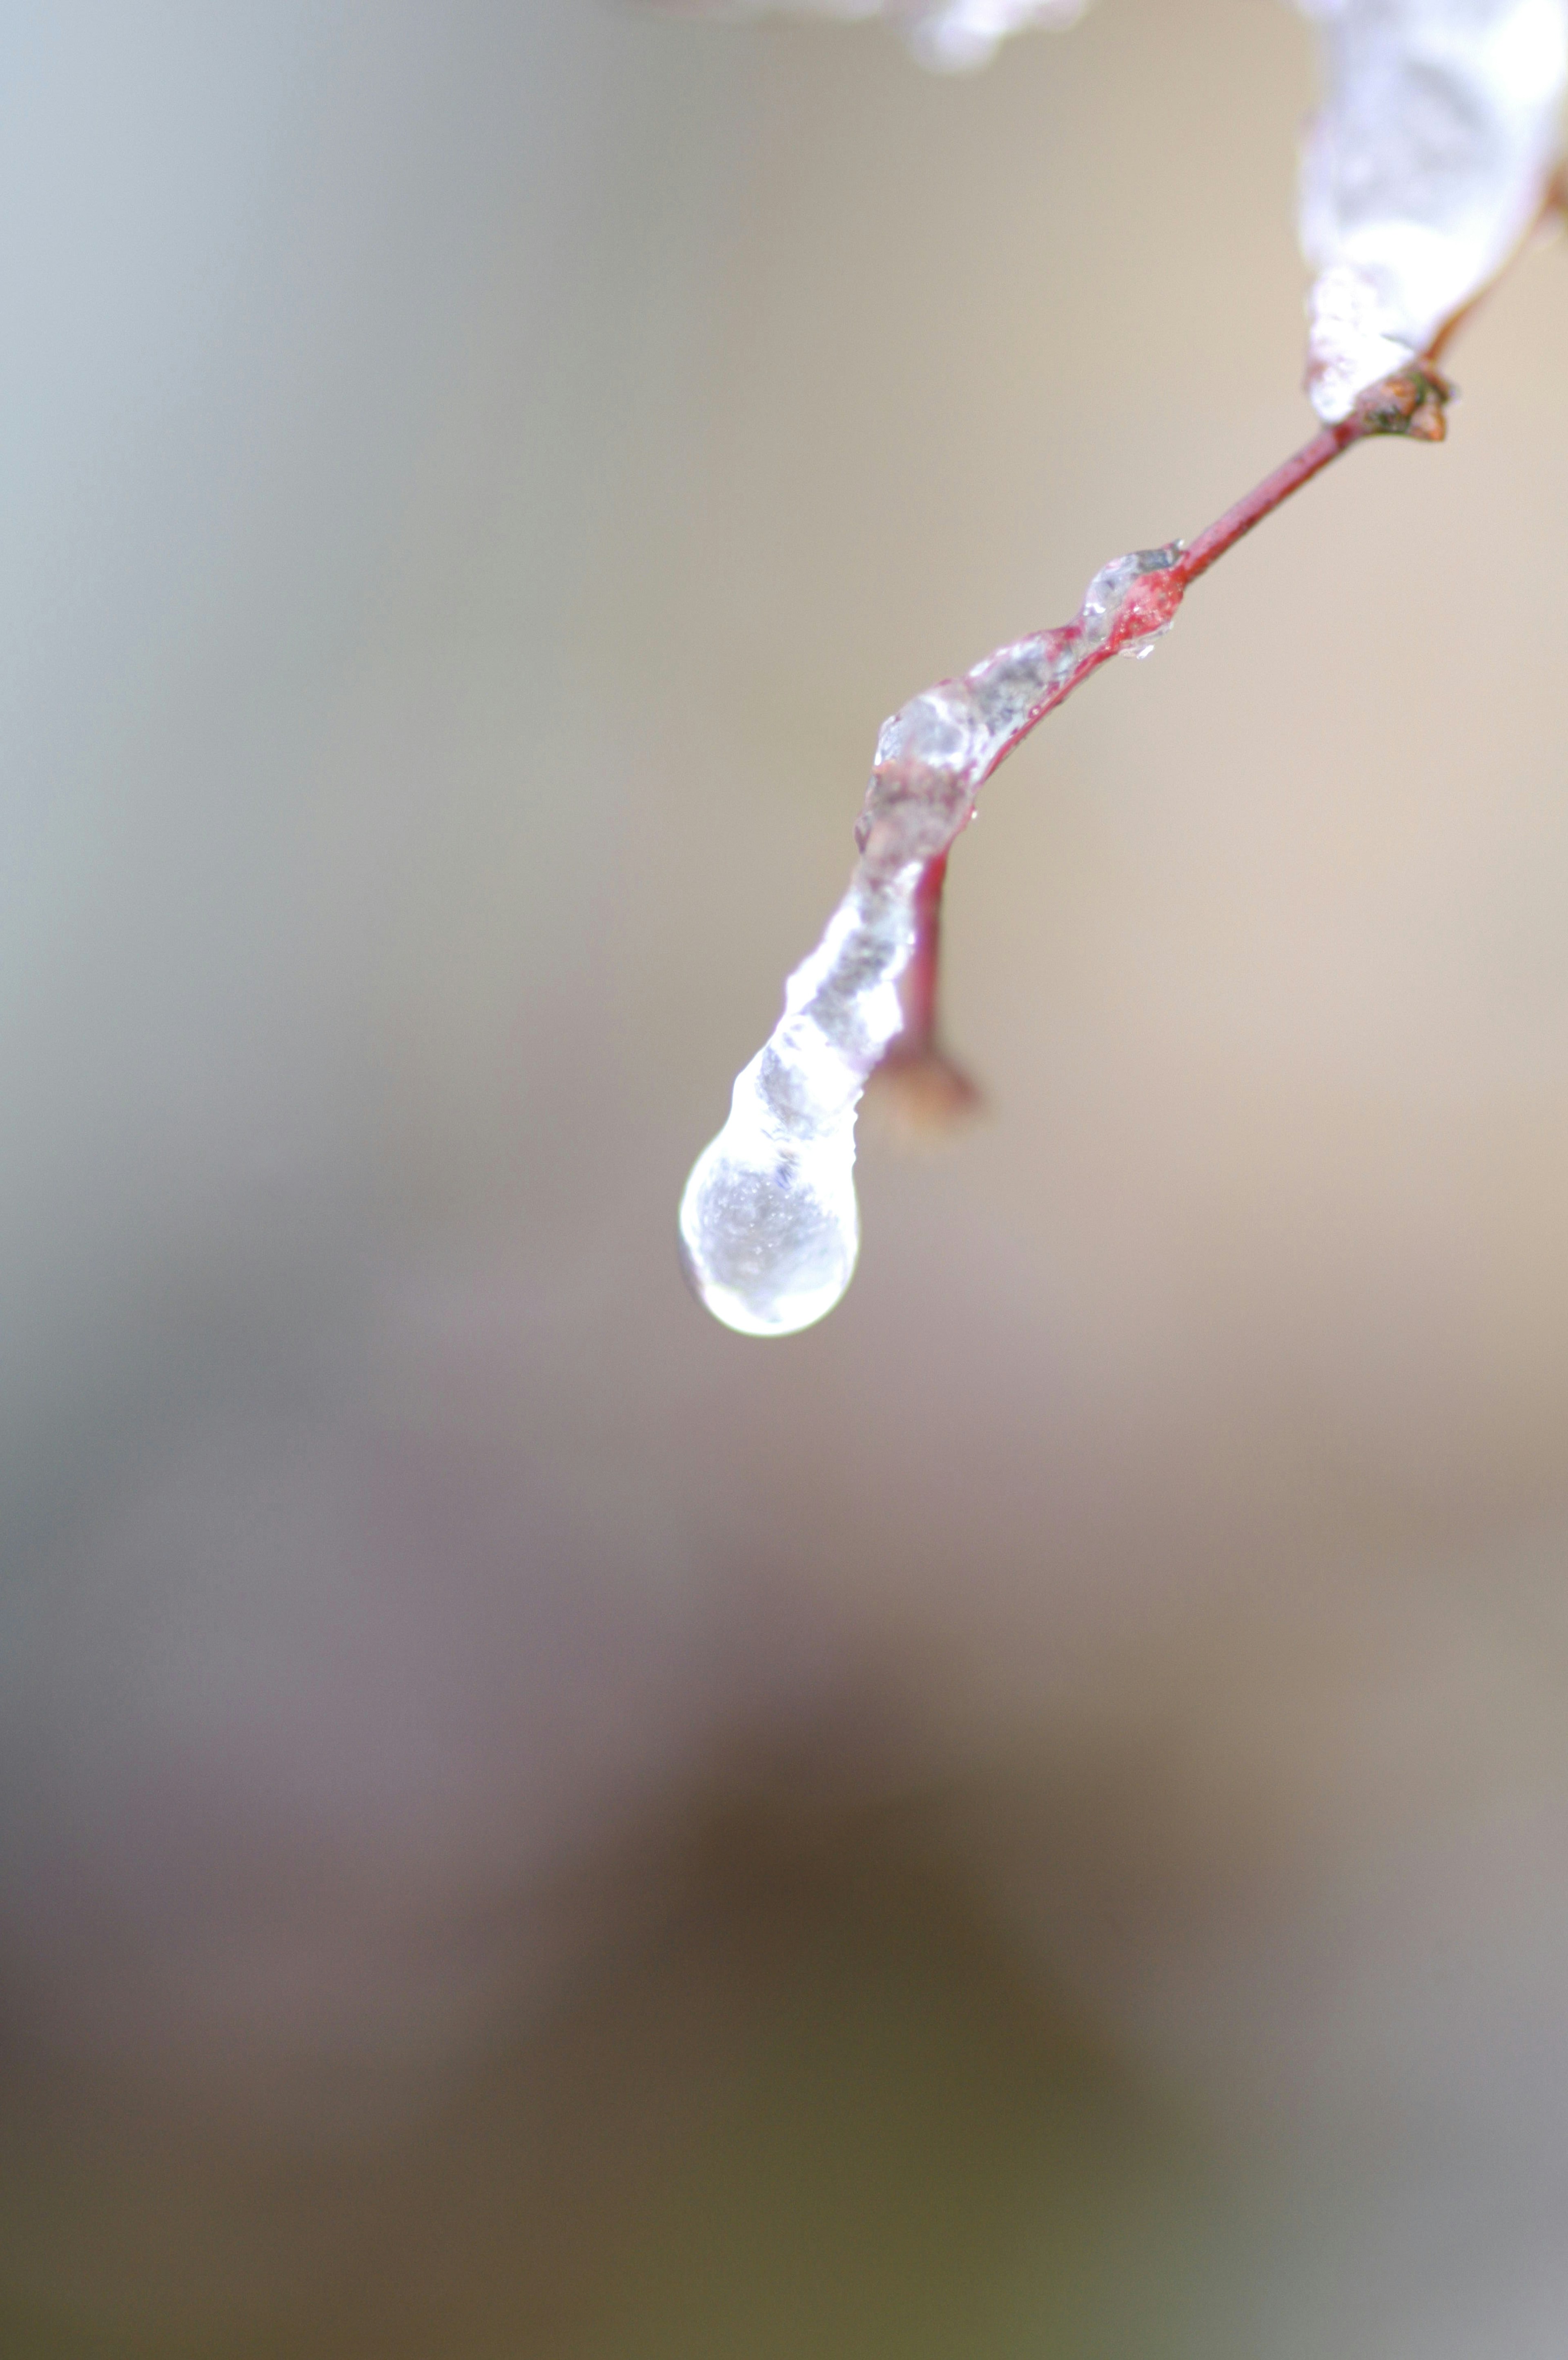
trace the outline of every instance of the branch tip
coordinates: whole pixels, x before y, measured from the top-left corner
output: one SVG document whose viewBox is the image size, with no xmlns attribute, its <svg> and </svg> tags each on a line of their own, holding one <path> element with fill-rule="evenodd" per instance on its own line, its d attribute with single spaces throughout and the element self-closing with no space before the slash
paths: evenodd
<svg viewBox="0 0 1568 2360">
<path fill-rule="evenodd" d="M 1446 436 L 1446 407 L 1457 395 L 1453 382 L 1429 359 L 1419 360 L 1378 381 L 1359 398 L 1354 416 L 1356 439 L 1391 435 L 1428 442 L 1441 442 Z"/>
</svg>

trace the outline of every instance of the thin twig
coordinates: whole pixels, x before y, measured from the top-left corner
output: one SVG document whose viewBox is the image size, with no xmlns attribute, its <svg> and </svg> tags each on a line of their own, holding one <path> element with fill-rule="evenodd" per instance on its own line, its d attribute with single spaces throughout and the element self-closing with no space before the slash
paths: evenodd
<svg viewBox="0 0 1568 2360">
<path fill-rule="evenodd" d="M 1530 228 L 1490 280 L 1440 326 L 1424 355 L 1363 393 L 1347 419 L 1323 428 L 1182 550 L 1168 569 L 1145 577 L 1109 639 L 1081 658 L 999 749 L 985 773 L 988 778 L 1043 719 L 1114 653 L 1172 619 L 1186 590 L 1247 534 L 1342 455 L 1363 441 L 1389 437 L 1432 442 L 1444 440 L 1446 406 L 1454 390 L 1437 363 L 1472 315 L 1547 225 L 1568 217 L 1568 166 L 1551 179 Z M 905 1023 L 873 1076 L 900 1106 L 908 1126 L 924 1131 L 941 1128 L 979 1102 L 973 1086 L 938 1044 L 940 920 L 949 847 L 929 863 L 920 880 L 916 900 L 916 944 L 902 990 Z"/>
<path fill-rule="evenodd" d="M 1167 570 L 1144 577 L 1111 637 L 1083 657 L 1026 716 L 988 765 L 989 777 L 1042 720 L 1115 653 L 1172 618 L 1186 591 L 1242 539 L 1353 446 L 1365 441 L 1392 437 L 1435 442 L 1445 438 L 1445 410 L 1453 389 L 1435 360 L 1496 280 L 1442 326 L 1427 354 L 1365 391 L 1347 419 L 1323 428 L 1184 548 Z M 916 898 L 916 944 L 902 989 L 905 1024 L 884 1057 L 876 1078 L 900 1105 L 909 1126 L 924 1131 L 939 1127 L 970 1109 L 979 1098 L 969 1079 L 942 1050 L 938 1038 L 940 919 L 948 854 L 947 849 L 927 866 Z M 1563 182 L 1554 179 L 1532 232 L 1565 205 Z"/>
</svg>

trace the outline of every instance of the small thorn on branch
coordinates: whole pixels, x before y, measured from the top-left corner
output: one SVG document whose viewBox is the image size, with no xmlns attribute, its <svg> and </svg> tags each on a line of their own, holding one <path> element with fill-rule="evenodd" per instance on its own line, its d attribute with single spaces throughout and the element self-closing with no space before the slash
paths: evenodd
<svg viewBox="0 0 1568 2360">
<path fill-rule="evenodd" d="M 873 1125 L 902 1147 L 932 1147 L 941 1142 L 981 1111 L 983 1102 L 981 1091 L 970 1076 L 944 1051 L 933 1043 L 910 1045 L 901 1041 L 894 1043 L 870 1077 L 864 1105 Z"/>
<path fill-rule="evenodd" d="M 930 1144 L 953 1131 L 980 1109 L 981 1094 L 973 1081 L 939 1044 L 937 1031 L 942 899 L 948 857 L 945 852 L 927 864 L 915 902 L 916 943 L 900 988 L 905 1024 L 870 1078 L 867 1104 L 883 1129 L 902 1145 Z"/>
</svg>

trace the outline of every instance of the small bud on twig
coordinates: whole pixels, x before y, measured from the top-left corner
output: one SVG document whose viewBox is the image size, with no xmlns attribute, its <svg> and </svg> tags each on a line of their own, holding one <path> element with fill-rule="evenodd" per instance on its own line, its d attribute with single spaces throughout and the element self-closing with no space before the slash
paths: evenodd
<svg viewBox="0 0 1568 2360">
<path fill-rule="evenodd" d="M 1371 386 L 1357 399 L 1353 418 L 1359 434 L 1365 436 L 1399 436 L 1429 442 L 1441 442 L 1446 436 L 1445 405 L 1456 396 L 1453 383 L 1429 361 L 1416 361 Z"/>
</svg>

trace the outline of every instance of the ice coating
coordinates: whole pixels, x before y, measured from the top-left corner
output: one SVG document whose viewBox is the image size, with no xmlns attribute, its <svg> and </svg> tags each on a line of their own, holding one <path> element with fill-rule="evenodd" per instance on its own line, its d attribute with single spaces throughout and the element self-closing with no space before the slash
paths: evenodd
<svg viewBox="0 0 1568 2360">
<path fill-rule="evenodd" d="M 769 1040 L 736 1079 L 728 1122 L 694 1164 L 680 1203 L 679 1228 L 684 1265 L 699 1299 L 726 1326 L 752 1336 L 786 1336 L 813 1323 L 834 1306 L 850 1284 L 859 1250 L 859 1219 L 853 1177 L 856 1111 L 868 1079 L 905 1027 L 901 986 L 918 941 L 921 881 L 972 816 L 979 787 L 1020 736 L 1091 668 L 1114 654 L 1144 655 L 1170 626 L 1181 595 L 1180 543 L 1117 559 L 1093 577 L 1075 621 L 996 650 L 960 679 L 941 682 L 911 700 L 883 726 L 856 836 L 861 858 L 818 946 L 786 982 L 784 1013 Z"/>
<path fill-rule="evenodd" d="M 1314 407 L 1327 423 L 1348 417 L 1358 392 L 1425 351 L 1441 325 L 1488 281 L 1530 227 L 1559 151 L 1561 103 L 1568 55 L 1568 0 L 1299 0 L 1320 27 L 1326 90 L 1301 162 L 1300 229 L 1304 254 L 1317 275 L 1310 300 L 1308 383 Z"/>
</svg>

